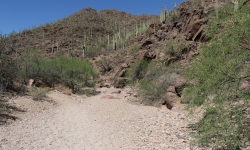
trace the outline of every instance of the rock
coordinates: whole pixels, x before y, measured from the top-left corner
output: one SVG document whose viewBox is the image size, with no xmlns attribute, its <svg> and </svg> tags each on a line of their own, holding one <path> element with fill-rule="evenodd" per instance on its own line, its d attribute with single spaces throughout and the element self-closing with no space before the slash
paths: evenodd
<svg viewBox="0 0 250 150">
<path fill-rule="evenodd" d="M 139 51 L 135 56 L 136 59 L 143 59 L 145 56 L 147 52 L 146 50 L 141 50 L 143 51 Z"/>
<path fill-rule="evenodd" d="M 113 86 L 116 88 L 124 88 L 126 86 L 127 82 L 127 78 L 119 77 L 117 79 L 116 77 L 113 83 Z"/>
<path fill-rule="evenodd" d="M 179 104 L 181 100 L 181 98 L 175 93 L 171 92 L 167 92 L 164 98 L 163 99 L 163 103 L 162 104 L 167 106 L 168 109 L 173 109 L 171 108 L 175 106 L 173 105 Z"/>
<path fill-rule="evenodd" d="M 127 68 L 128 66 L 128 64 L 127 63 L 123 63 L 120 65 L 124 68 Z"/>
<path fill-rule="evenodd" d="M 33 86 L 34 80 L 35 79 L 29 79 L 29 81 L 27 87 L 30 88 Z"/>
<path fill-rule="evenodd" d="M 175 87 L 177 94 L 181 94 L 180 93 L 184 88 L 186 84 L 185 79 L 179 74 L 173 73 L 170 77 L 170 81 L 172 81 L 172 85 Z"/>
<path fill-rule="evenodd" d="M 206 25 L 203 24 L 193 37 L 192 39 L 194 42 L 200 33 L 201 35 L 201 33 L 206 26 Z"/>
<path fill-rule="evenodd" d="M 243 4 L 242 6 L 250 6 L 250 0 L 246 0 Z"/>
<path fill-rule="evenodd" d="M 169 86 L 167 90 L 167 92 L 177 93 L 176 92 L 175 87 L 173 86 Z"/>
<path fill-rule="evenodd" d="M 118 97 L 111 95 L 105 95 L 100 98 L 102 99 L 120 99 Z"/>
<path fill-rule="evenodd" d="M 45 87 L 46 84 L 45 84 L 41 78 L 36 78 L 33 83 L 35 83 L 33 84 L 37 87 Z"/>
<path fill-rule="evenodd" d="M 142 59 L 151 60 L 156 58 L 156 52 L 155 51 L 143 50 L 141 51 L 139 51 L 135 56 L 136 59 Z"/>
<path fill-rule="evenodd" d="M 125 77 L 126 69 L 122 69 L 121 72 L 120 70 L 116 76 L 117 77 Z"/>
<path fill-rule="evenodd" d="M 18 82 L 14 81 L 11 82 L 11 83 L 7 85 L 7 90 L 9 91 L 13 91 L 19 93 L 25 93 L 27 90 L 27 88 L 22 84 Z"/>
<path fill-rule="evenodd" d="M 112 94 L 120 94 L 121 92 L 121 90 L 116 90 L 112 92 L 110 93 Z"/>
<path fill-rule="evenodd" d="M 176 57 L 171 57 L 167 59 L 167 61 L 165 65 L 169 66 L 170 64 L 178 60 L 178 58 Z"/>
<path fill-rule="evenodd" d="M 239 88 L 237 88 L 241 91 L 245 90 L 249 90 L 250 88 L 250 77 L 244 79 L 243 80 L 240 84 Z"/>
<path fill-rule="evenodd" d="M 206 23 L 207 20 L 203 19 L 198 19 L 200 20 L 197 20 L 190 24 L 186 34 L 185 35 L 185 39 L 188 40 L 192 40 L 193 38 L 197 38 L 193 36 L 196 36 L 194 35 L 198 36 L 196 34 L 200 30 L 202 26 L 204 27 L 202 29 L 206 26 L 204 26 L 203 25 Z"/>
<path fill-rule="evenodd" d="M 99 83 L 95 85 L 97 86 L 94 87 L 99 88 L 104 88 L 102 87 L 110 88 L 111 87 L 111 83 L 107 82 L 103 83 Z"/>
<path fill-rule="evenodd" d="M 155 51 L 148 51 L 145 56 L 144 58 L 151 60 L 156 58 L 156 54 Z"/>
</svg>

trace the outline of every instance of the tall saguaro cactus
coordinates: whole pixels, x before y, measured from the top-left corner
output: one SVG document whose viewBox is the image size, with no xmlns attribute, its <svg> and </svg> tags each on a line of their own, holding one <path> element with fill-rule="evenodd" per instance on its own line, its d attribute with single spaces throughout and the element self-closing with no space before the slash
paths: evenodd
<svg viewBox="0 0 250 150">
<path fill-rule="evenodd" d="M 201 0 L 201 3 L 203 9 L 204 7 L 204 0 Z"/>
<path fill-rule="evenodd" d="M 215 0 L 215 8 L 216 14 L 216 18 L 219 18 L 218 12 L 219 14 L 218 10 L 219 12 L 218 8 L 219 10 L 218 0 Z"/>
<path fill-rule="evenodd" d="M 177 17 L 177 12 L 176 8 L 177 10 L 176 0 L 174 3 L 174 12 Z"/>
<path fill-rule="evenodd" d="M 161 11 L 160 18 L 161 23 L 162 22 L 166 22 L 166 21 L 168 14 L 168 9 L 166 5 L 165 4 L 163 11 Z"/>
</svg>

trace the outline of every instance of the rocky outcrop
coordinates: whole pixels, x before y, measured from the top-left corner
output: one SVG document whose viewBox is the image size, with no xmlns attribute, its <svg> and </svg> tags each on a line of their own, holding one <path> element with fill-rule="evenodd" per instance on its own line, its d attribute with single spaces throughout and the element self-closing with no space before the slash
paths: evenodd
<svg viewBox="0 0 250 150">
<path fill-rule="evenodd" d="M 188 27 L 187 31 L 185 35 L 185 39 L 187 40 L 191 40 L 194 41 L 198 39 L 198 35 L 200 35 L 204 28 L 205 28 L 207 20 L 206 21 L 203 17 L 203 19 L 200 19 L 196 21 L 190 23 L 187 27 Z"/>
<path fill-rule="evenodd" d="M 168 109 L 173 109 L 171 108 L 175 106 L 174 105 L 181 103 L 181 92 L 182 92 L 186 84 L 184 79 L 181 75 L 174 73 L 170 76 L 170 81 L 172 82 L 170 86 L 168 88 L 165 95 L 162 100 L 162 105 L 166 105 Z"/>
<path fill-rule="evenodd" d="M 174 16 L 173 12 L 170 12 L 170 16 L 166 22 L 160 23 L 151 24 L 146 32 L 147 33 L 142 34 L 128 42 L 130 46 L 136 43 L 140 45 L 139 51 L 132 56 L 128 53 L 126 53 L 128 59 L 124 62 L 117 64 L 112 71 L 112 75 L 111 82 L 113 86 L 118 88 L 122 88 L 127 85 L 128 80 L 125 75 L 127 71 L 133 63 L 137 60 L 144 60 L 157 62 L 165 64 L 166 70 L 172 64 L 179 63 L 181 68 L 185 67 L 194 56 L 199 54 L 198 47 L 202 42 L 206 42 L 211 38 L 205 33 L 204 29 L 206 28 L 208 20 L 205 16 L 211 12 L 214 8 L 214 2 L 207 0 L 205 2 L 205 7 L 201 7 L 200 4 L 194 6 L 195 1 L 191 0 L 190 1 L 182 3 L 177 10 L 179 15 Z M 170 109 L 175 105 L 181 102 L 181 94 L 186 84 L 184 77 L 177 73 L 172 73 L 170 77 L 170 85 L 167 89 L 165 94 L 162 99 L 162 104 L 166 105 Z M 219 7 L 221 7 L 229 1 L 225 0 L 220 2 Z M 245 80 L 240 88 L 244 88 L 246 81 Z M 179 48 L 181 44 L 181 48 L 176 50 L 172 47 L 174 46 Z M 141 78 L 146 78 L 147 74 L 146 74 Z"/>
</svg>

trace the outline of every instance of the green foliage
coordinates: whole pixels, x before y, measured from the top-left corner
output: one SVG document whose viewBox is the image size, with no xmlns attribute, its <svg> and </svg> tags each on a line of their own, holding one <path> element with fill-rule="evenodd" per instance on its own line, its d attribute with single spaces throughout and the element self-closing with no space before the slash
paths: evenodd
<svg viewBox="0 0 250 150">
<path fill-rule="evenodd" d="M 170 82 L 170 76 L 174 73 L 179 73 L 179 70 L 175 68 L 180 68 L 176 63 L 169 65 L 171 66 L 165 67 L 163 64 L 155 62 L 151 62 L 147 60 L 136 60 L 132 66 L 131 67 L 127 74 L 127 76 L 131 79 L 132 83 L 139 83 L 138 85 L 139 89 L 138 91 L 143 103 L 148 105 L 152 105 L 158 103 L 166 93 L 167 88 L 169 87 L 172 82 L 171 80 Z"/>
<path fill-rule="evenodd" d="M 167 40 L 165 45 L 162 49 L 162 52 L 164 52 L 169 55 L 173 57 L 180 58 L 182 54 L 182 50 L 184 49 L 186 42 L 185 40 L 181 40 L 177 41 L 176 39 L 170 39 L 172 40 Z"/>
<path fill-rule="evenodd" d="M 52 86 L 57 83 L 61 83 L 71 88 L 72 89 L 76 90 L 81 87 L 86 86 L 92 86 L 92 79 L 98 75 L 92 67 L 91 63 L 85 60 L 78 60 L 73 58 L 61 57 L 56 57 L 52 59 L 42 59 L 42 54 L 37 50 L 29 50 L 23 54 L 13 62 L 14 64 L 9 67 L 5 73 L 12 75 L 9 71 L 13 71 L 15 69 L 13 76 L 11 80 L 15 79 L 21 81 L 21 82 L 27 79 L 39 77 L 43 79 L 48 85 Z"/>
<path fill-rule="evenodd" d="M 95 57 L 102 53 L 101 50 L 101 46 L 87 46 L 85 52 L 85 56 L 91 58 Z"/>
<path fill-rule="evenodd" d="M 149 65 L 149 61 L 147 60 L 142 60 L 144 59 L 139 60 L 139 59 L 135 61 L 131 66 L 126 75 L 127 76 L 131 79 L 132 83 L 136 83 L 139 80 L 143 79 L 146 73 L 148 65 Z"/>
<path fill-rule="evenodd" d="M 162 64 L 158 64 L 154 62 L 152 62 L 148 65 L 147 70 L 145 77 L 139 82 L 139 93 L 142 98 L 142 102 L 146 104 L 152 105 L 157 102 L 159 102 L 166 92 L 166 89 L 169 87 L 170 83 L 170 73 Z"/>
<path fill-rule="evenodd" d="M 109 59 L 106 58 L 96 61 L 96 65 L 101 68 L 101 72 L 104 74 L 106 72 L 110 71 L 112 68 L 111 64 L 112 66 L 112 61 Z"/>
<path fill-rule="evenodd" d="M 92 84 L 90 79 L 96 77 L 96 73 L 89 62 L 84 60 L 70 59 L 71 58 L 61 57 L 60 58 L 56 58 L 51 60 L 44 60 L 40 61 L 39 66 L 37 66 L 37 73 L 51 83 L 58 83 L 56 82 L 62 83 L 71 88 L 74 90 L 76 90 L 81 87 L 93 85 Z"/>
<path fill-rule="evenodd" d="M 236 12 L 234 16 L 222 15 L 223 17 L 218 20 L 213 20 L 210 24 L 212 25 L 207 32 L 212 39 L 208 45 L 204 44 L 200 55 L 193 62 L 192 67 L 188 70 L 186 75 L 188 80 L 194 83 L 187 88 L 184 93 L 184 96 L 190 104 L 190 108 L 203 105 L 206 110 L 203 119 L 198 123 L 194 125 L 194 129 L 198 131 L 194 136 L 196 137 L 196 142 L 203 147 L 212 147 L 216 149 L 222 148 L 227 149 L 239 149 L 244 147 L 248 137 L 250 124 L 249 111 L 250 104 L 249 100 L 250 98 L 248 90 L 244 91 L 238 89 L 244 79 L 249 76 L 250 70 L 250 66 L 245 63 L 249 61 L 250 51 L 249 52 L 250 31 L 250 9 L 246 7 L 242 7 L 242 9 Z M 242 46 L 242 43 L 247 43 L 246 46 Z M 222 12 L 227 12 L 227 10 L 222 10 Z"/>
<path fill-rule="evenodd" d="M 139 44 L 136 44 L 132 45 L 132 47 L 130 49 L 129 53 L 132 55 L 136 54 L 140 48 L 140 45 Z"/>
<path fill-rule="evenodd" d="M 11 83 L 12 80 L 15 79 L 18 73 L 19 67 L 18 69 L 18 65 L 13 58 L 9 57 L 8 55 L 2 54 L 0 60 L 0 66 L 1 64 L 0 71 L 0 77 L 1 91 L 3 91 L 6 86 Z"/>
</svg>

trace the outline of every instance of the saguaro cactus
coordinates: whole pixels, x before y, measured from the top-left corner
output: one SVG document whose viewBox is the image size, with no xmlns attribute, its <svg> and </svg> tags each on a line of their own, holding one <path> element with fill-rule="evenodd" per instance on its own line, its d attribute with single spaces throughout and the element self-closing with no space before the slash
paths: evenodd
<svg viewBox="0 0 250 150">
<path fill-rule="evenodd" d="M 215 8 L 216 14 L 216 18 L 219 18 L 218 12 L 219 10 L 218 11 L 219 7 L 218 4 L 218 0 L 215 0 Z"/>
<path fill-rule="evenodd" d="M 204 0 L 201 0 L 202 9 L 204 6 Z"/>
<path fill-rule="evenodd" d="M 238 5 L 238 0 L 232 0 L 232 2 L 234 5 L 234 11 L 235 13 L 238 9 L 239 3 Z"/>
<path fill-rule="evenodd" d="M 176 0 L 174 3 L 174 12 L 177 17 L 177 9 Z"/>
<path fill-rule="evenodd" d="M 162 23 L 167 21 L 166 20 L 166 19 L 168 15 L 168 9 L 165 4 L 163 11 L 161 11 L 160 16 L 160 20 Z"/>
</svg>

